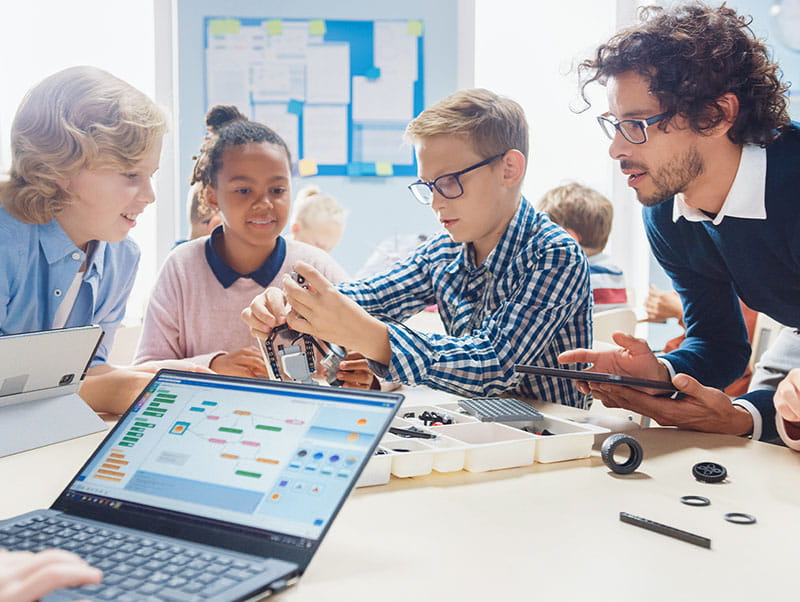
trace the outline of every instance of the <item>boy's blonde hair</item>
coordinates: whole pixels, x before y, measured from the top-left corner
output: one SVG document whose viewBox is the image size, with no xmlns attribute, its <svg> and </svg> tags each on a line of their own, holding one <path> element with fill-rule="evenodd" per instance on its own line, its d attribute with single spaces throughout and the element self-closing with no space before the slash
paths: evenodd
<svg viewBox="0 0 800 602">
<path fill-rule="evenodd" d="M 313 184 L 300 190 L 295 200 L 295 208 L 292 223 L 298 223 L 308 228 L 315 229 L 334 223 L 344 227 L 346 215 L 345 211 L 334 197 L 321 193 L 321 189 Z"/>
<path fill-rule="evenodd" d="M 11 130 L 12 162 L 8 181 L 0 183 L 0 203 L 16 218 L 23 222 L 43 224 L 49 222 L 73 200 L 65 188 L 71 178 L 83 169 L 130 169 L 156 147 L 167 128 L 166 114 L 153 101 L 137 89 L 107 72 L 90 66 L 79 66 L 66 69 L 49 76 L 27 92 L 16 113 Z"/>
<path fill-rule="evenodd" d="M 547 213 L 552 221 L 566 229 L 572 230 L 580 236 L 580 244 L 587 254 L 595 254 L 601 252 L 606 246 L 611 230 L 613 218 L 613 206 L 607 198 L 595 190 L 577 183 L 573 182 L 552 189 L 545 193 L 536 206 L 539 211 Z"/>
<path fill-rule="evenodd" d="M 528 159 L 528 126 L 523 109 L 517 102 L 484 89 L 477 88 L 461 90 L 449 96 L 425 110 L 409 123 L 405 131 L 405 138 L 412 143 L 420 139 L 440 135 L 450 135 L 461 136 L 468 140 L 479 154 L 487 157 L 505 152 L 512 149 L 517 149 Z"/>
</svg>

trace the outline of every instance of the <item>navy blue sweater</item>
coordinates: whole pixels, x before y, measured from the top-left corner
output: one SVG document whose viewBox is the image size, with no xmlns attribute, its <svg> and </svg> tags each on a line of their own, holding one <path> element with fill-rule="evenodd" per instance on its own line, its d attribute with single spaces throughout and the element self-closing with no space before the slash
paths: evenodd
<svg viewBox="0 0 800 602">
<path fill-rule="evenodd" d="M 726 216 L 718 226 L 709 221 L 691 222 L 682 218 L 673 223 L 673 200 L 643 210 L 646 231 L 654 255 L 670 277 L 682 300 L 687 337 L 680 348 L 664 356 L 678 372 L 689 374 L 708 386 L 723 388 L 742 375 L 749 358 L 750 347 L 738 300 L 788 326 L 800 329 L 800 129 L 793 126 L 768 147 L 765 198 L 767 220 L 745 219 Z M 763 423 L 762 440 L 770 440 L 776 437 L 772 396 L 760 392 L 743 395 L 761 412 Z"/>
</svg>

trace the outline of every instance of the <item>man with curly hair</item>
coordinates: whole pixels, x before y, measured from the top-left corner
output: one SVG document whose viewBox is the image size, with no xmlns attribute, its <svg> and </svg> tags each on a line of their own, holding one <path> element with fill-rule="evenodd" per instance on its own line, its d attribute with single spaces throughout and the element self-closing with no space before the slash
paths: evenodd
<svg viewBox="0 0 800 602">
<path fill-rule="evenodd" d="M 650 416 L 660 424 L 772 440 L 786 426 L 780 418 L 776 424 L 772 390 L 753 391 L 733 401 L 719 390 L 741 376 L 749 358 L 750 347 L 738 300 L 796 330 L 800 322 L 800 129 L 788 119 L 786 87 L 764 44 L 749 28 L 750 19 L 723 5 L 717 9 L 695 1 L 667 10 L 656 7 L 642 8 L 641 22 L 616 34 L 579 67 L 581 90 L 594 81 L 606 87 L 610 110 L 597 119 L 612 142 L 609 150 L 642 204 L 645 227 L 652 251 L 682 297 L 687 337 L 678 349 L 657 359 L 644 341 L 617 333 L 618 350 L 601 352 L 578 349 L 560 355 L 561 362 L 593 362 L 595 370 L 672 382 L 684 395 L 671 400 L 622 386 L 591 385 L 592 394 L 610 407 L 622 407 Z M 585 394 L 591 387 L 582 382 L 579 387 Z M 788 336 L 799 337 L 787 328 Z"/>
</svg>

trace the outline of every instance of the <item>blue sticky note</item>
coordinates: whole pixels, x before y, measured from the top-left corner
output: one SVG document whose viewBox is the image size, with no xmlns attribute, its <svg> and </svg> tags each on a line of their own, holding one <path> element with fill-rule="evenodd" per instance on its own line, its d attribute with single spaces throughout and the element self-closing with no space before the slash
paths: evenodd
<svg viewBox="0 0 800 602">
<path fill-rule="evenodd" d="M 287 112 L 290 113 L 298 115 L 302 114 L 303 108 L 303 102 L 296 100 L 290 100 L 288 104 Z"/>
<path fill-rule="evenodd" d="M 381 72 L 380 68 L 374 66 L 366 70 L 365 75 L 368 79 L 377 79 L 381 76 Z"/>
</svg>

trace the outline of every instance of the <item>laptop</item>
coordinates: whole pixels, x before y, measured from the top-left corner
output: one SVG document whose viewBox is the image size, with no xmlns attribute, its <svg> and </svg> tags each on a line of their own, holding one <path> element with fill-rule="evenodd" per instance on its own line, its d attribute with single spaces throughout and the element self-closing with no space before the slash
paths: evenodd
<svg viewBox="0 0 800 602">
<path fill-rule="evenodd" d="M 52 546 L 73 551 L 104 572 L 103 584 L 56 591 L 43 599 L 48 601 L 79 600 L 254 600 L 284 589 L 300 578 L 404 398 L 397 394 L 167 370 L 158 373 L 49 509 L 34 511 L 0 523 L 0 548 L 39 550 Z"/>
<path fill-rule="evenodd" d="M 78 392 L 103 335 L 102 329 L 97 325 L 0 336 L 0 457 L 104 430 L 107 424 L 79 397 Z"/>
</svg>

